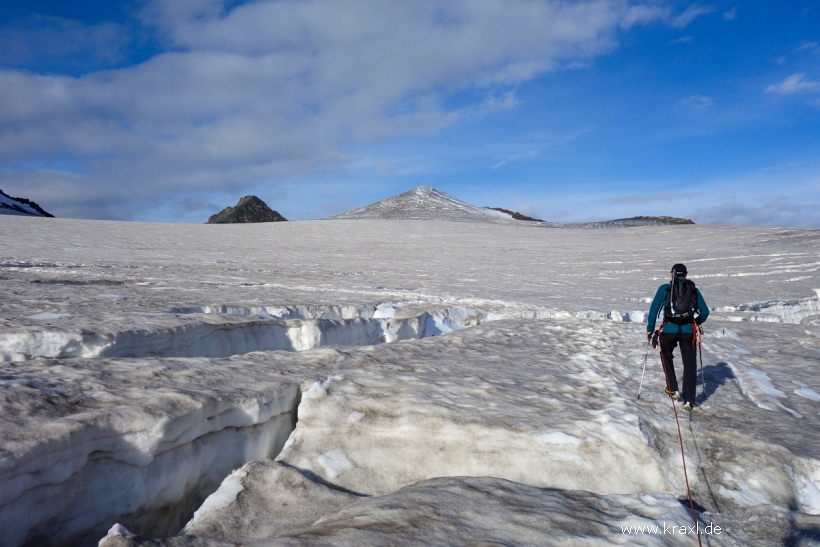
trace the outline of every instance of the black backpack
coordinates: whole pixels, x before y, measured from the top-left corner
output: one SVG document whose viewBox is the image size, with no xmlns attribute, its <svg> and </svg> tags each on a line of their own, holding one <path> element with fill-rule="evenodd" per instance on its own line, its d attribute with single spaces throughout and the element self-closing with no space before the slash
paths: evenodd
<svg viewBox="0 0 820 547">
<path fill-rule="evenodd" d="M 695 317 L 698 312 L 698 294 L 696 286 L 693 281 L 680 277 L 676 277 L 670 284 L 668 291 L 668 295 L 664 311 L 664 322 L 670 322 L 677 325 L 685 325 L 695 323 Z"/>
</svg>

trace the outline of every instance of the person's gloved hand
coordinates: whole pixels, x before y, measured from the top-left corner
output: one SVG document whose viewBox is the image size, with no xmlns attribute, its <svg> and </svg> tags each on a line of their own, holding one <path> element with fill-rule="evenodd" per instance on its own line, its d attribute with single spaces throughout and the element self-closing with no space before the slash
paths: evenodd
<svg viewBox="0 0 820 547">
<path fill-rule="evenodd" d="M 651 332 L 647 332 L 646 335 L 647 340 L 650 340 L 653 334 L 653 332 L 649 331 Z"/>
</svg>

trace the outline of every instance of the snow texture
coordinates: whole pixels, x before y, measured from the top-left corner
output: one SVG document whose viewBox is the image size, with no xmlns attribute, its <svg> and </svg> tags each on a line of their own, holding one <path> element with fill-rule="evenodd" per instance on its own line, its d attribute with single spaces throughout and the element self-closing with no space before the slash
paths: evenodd
<svg viewBox="0 0 820 547">
<path fill-rule="evenodd" d="M 324 474 L 330 479 L 335 479 L 344 472 L 352 469 L 355 465 L 345 455 L 340 449 L 334 449 L 319 455 L 316 459 L 324 471 Z"/>
<path fill-rule="evenodd" d="M 684 262 L 714 311 L 706 325 L 698 409 L 691 416 L 679 411 L 690 481 L 701 527 L 711 522 L 723 528 L 709 545 L 816 545 L 820 527 L 820 327 L 816 323 L 820 231 L 716 226 L 639 227 L 615 230 L 534 229 L 513 224 L 388 220 L 339 220 L 248 225 L 192 226 L 0 217 L 0 356 L 0 520 L 4 545 L 198 546 L 247 545 L 697 545 L 694 536 L 621 533 L 628 526 L 690 525 L 677 431 L 656 353 L 650 351 L 641 400 L 636 398 L 646 347 L 644 322 L 648 302 L 674 262 Z"/>
</svg>

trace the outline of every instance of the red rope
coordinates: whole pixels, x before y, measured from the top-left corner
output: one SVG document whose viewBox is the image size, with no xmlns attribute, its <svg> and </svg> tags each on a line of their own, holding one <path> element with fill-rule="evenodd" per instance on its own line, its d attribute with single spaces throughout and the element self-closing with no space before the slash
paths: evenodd
<svg viewBox="0 0 820 547">
<path fill-rule="evenodd" d="M 691 513 L 695 527 L 699 546 L 702 547 L 698 524 L 688 479 L 688 475 L 686 466 L 682 436 L 677 410 L 675 404 L 675 400 L 670 397 L 676 422 L 683 465 L 683 468 L 688 499 L 690 506 Z M 663 353 L 663 349 L 661 346 L 660 351 L 662 364 L 666 378 L 667 387 L 669 385 L 669 380 L 667 368 Z"/>
</svg>

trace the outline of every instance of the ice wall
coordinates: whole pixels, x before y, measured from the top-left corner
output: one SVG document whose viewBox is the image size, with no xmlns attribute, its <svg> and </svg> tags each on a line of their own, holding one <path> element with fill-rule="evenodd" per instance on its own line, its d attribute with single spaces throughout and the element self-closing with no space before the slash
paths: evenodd
<svg viewBox="0 0 820 547">
<path fill-rule="evenodd" d="M 743 315 L 729 315 L 724 318 L 731 321 L 768 322 L 814 325 L 820 325 L 820 289 L 815 289 L 818 296 L 792 300 L 780 300 L 748 303 L 735 306 L 723 306 L 716 308 L 716 312 L 727 313 L 739 312 Z"/>
<path fill-rule="evenodd" d="M 493 318 L 488 312 L 465 308 L 445 308 L 422 312 L 410 317 L 398 318 L 387 310 L 393 308 L 351 307 L 316 307 L 284 309 L 261 308 L 252 310 L 216 307 L 219 312 L 243 317 L 255 315 L 255 320 L 217 323 L 201 322 L 154 330 L 138 330 L 104 334 L 81 332 L 59 332 L 43 330 L 29 330 L 0 334 L 0 361 L 21 361 L 37 357 L 58 358 L 139 357 L 226 357 L 258 351 L 300 351 L 328 345 L 363 346 L 438 335 L 477 324 Z M 280 319 L 269 315 L 270 310 L 280 312 L 287 318 L 296 315 L 317 316 L 321 318 Z M 215 308 L 202 307 L 198 311 L 207 313 Z"/>
<path fill-rule="evenodd" d="M 210 319 L 154 329 L 129 330 L 107 333 L 31 329 L 0 333 L 0 361 L 10 362 L 42 357 L 51 358 L 146 357 L 226 357 L 258 351 L 301 351 L 329 345 L 362 346 L 435 336 L 503 318 L 541 318 L 572 317 L 623 322 L 644 322 L 645 316 L 641 311 L 571 312 L 520 305 L 494 306 L 485 302 L 476 302 L 476 306 L 456 306 L 425 302 L 353 305 L 308 305 L 241 307 L 217 305 L 173 309 L 170 313 L 191 318 L 199 314 Z"/>
<path fill-rule="evenodd" d="M 146 408 L 119 407 L 51 423 L 48 439 L 14 455 L 3 454 L 0 497 L 0 520 L 3 524 L 3 545 L 10 547 L 26 545 L 94 545 L 114 523 L 119 522 L 135 532 L 147 536 L 168 536 L 177 533 L 205 498 L 215 490 L 226 475 L 247 462 L 272 457 L 279 453 L 295 424 L 295 410 L 299 397 L 298 386 L 285 384 L 272 389 L 264 390 L 249 398 L 218 397 L 197 403 L 192 411 L 181 393 L 158 394 L 155 403 Z"/>
</svg>

